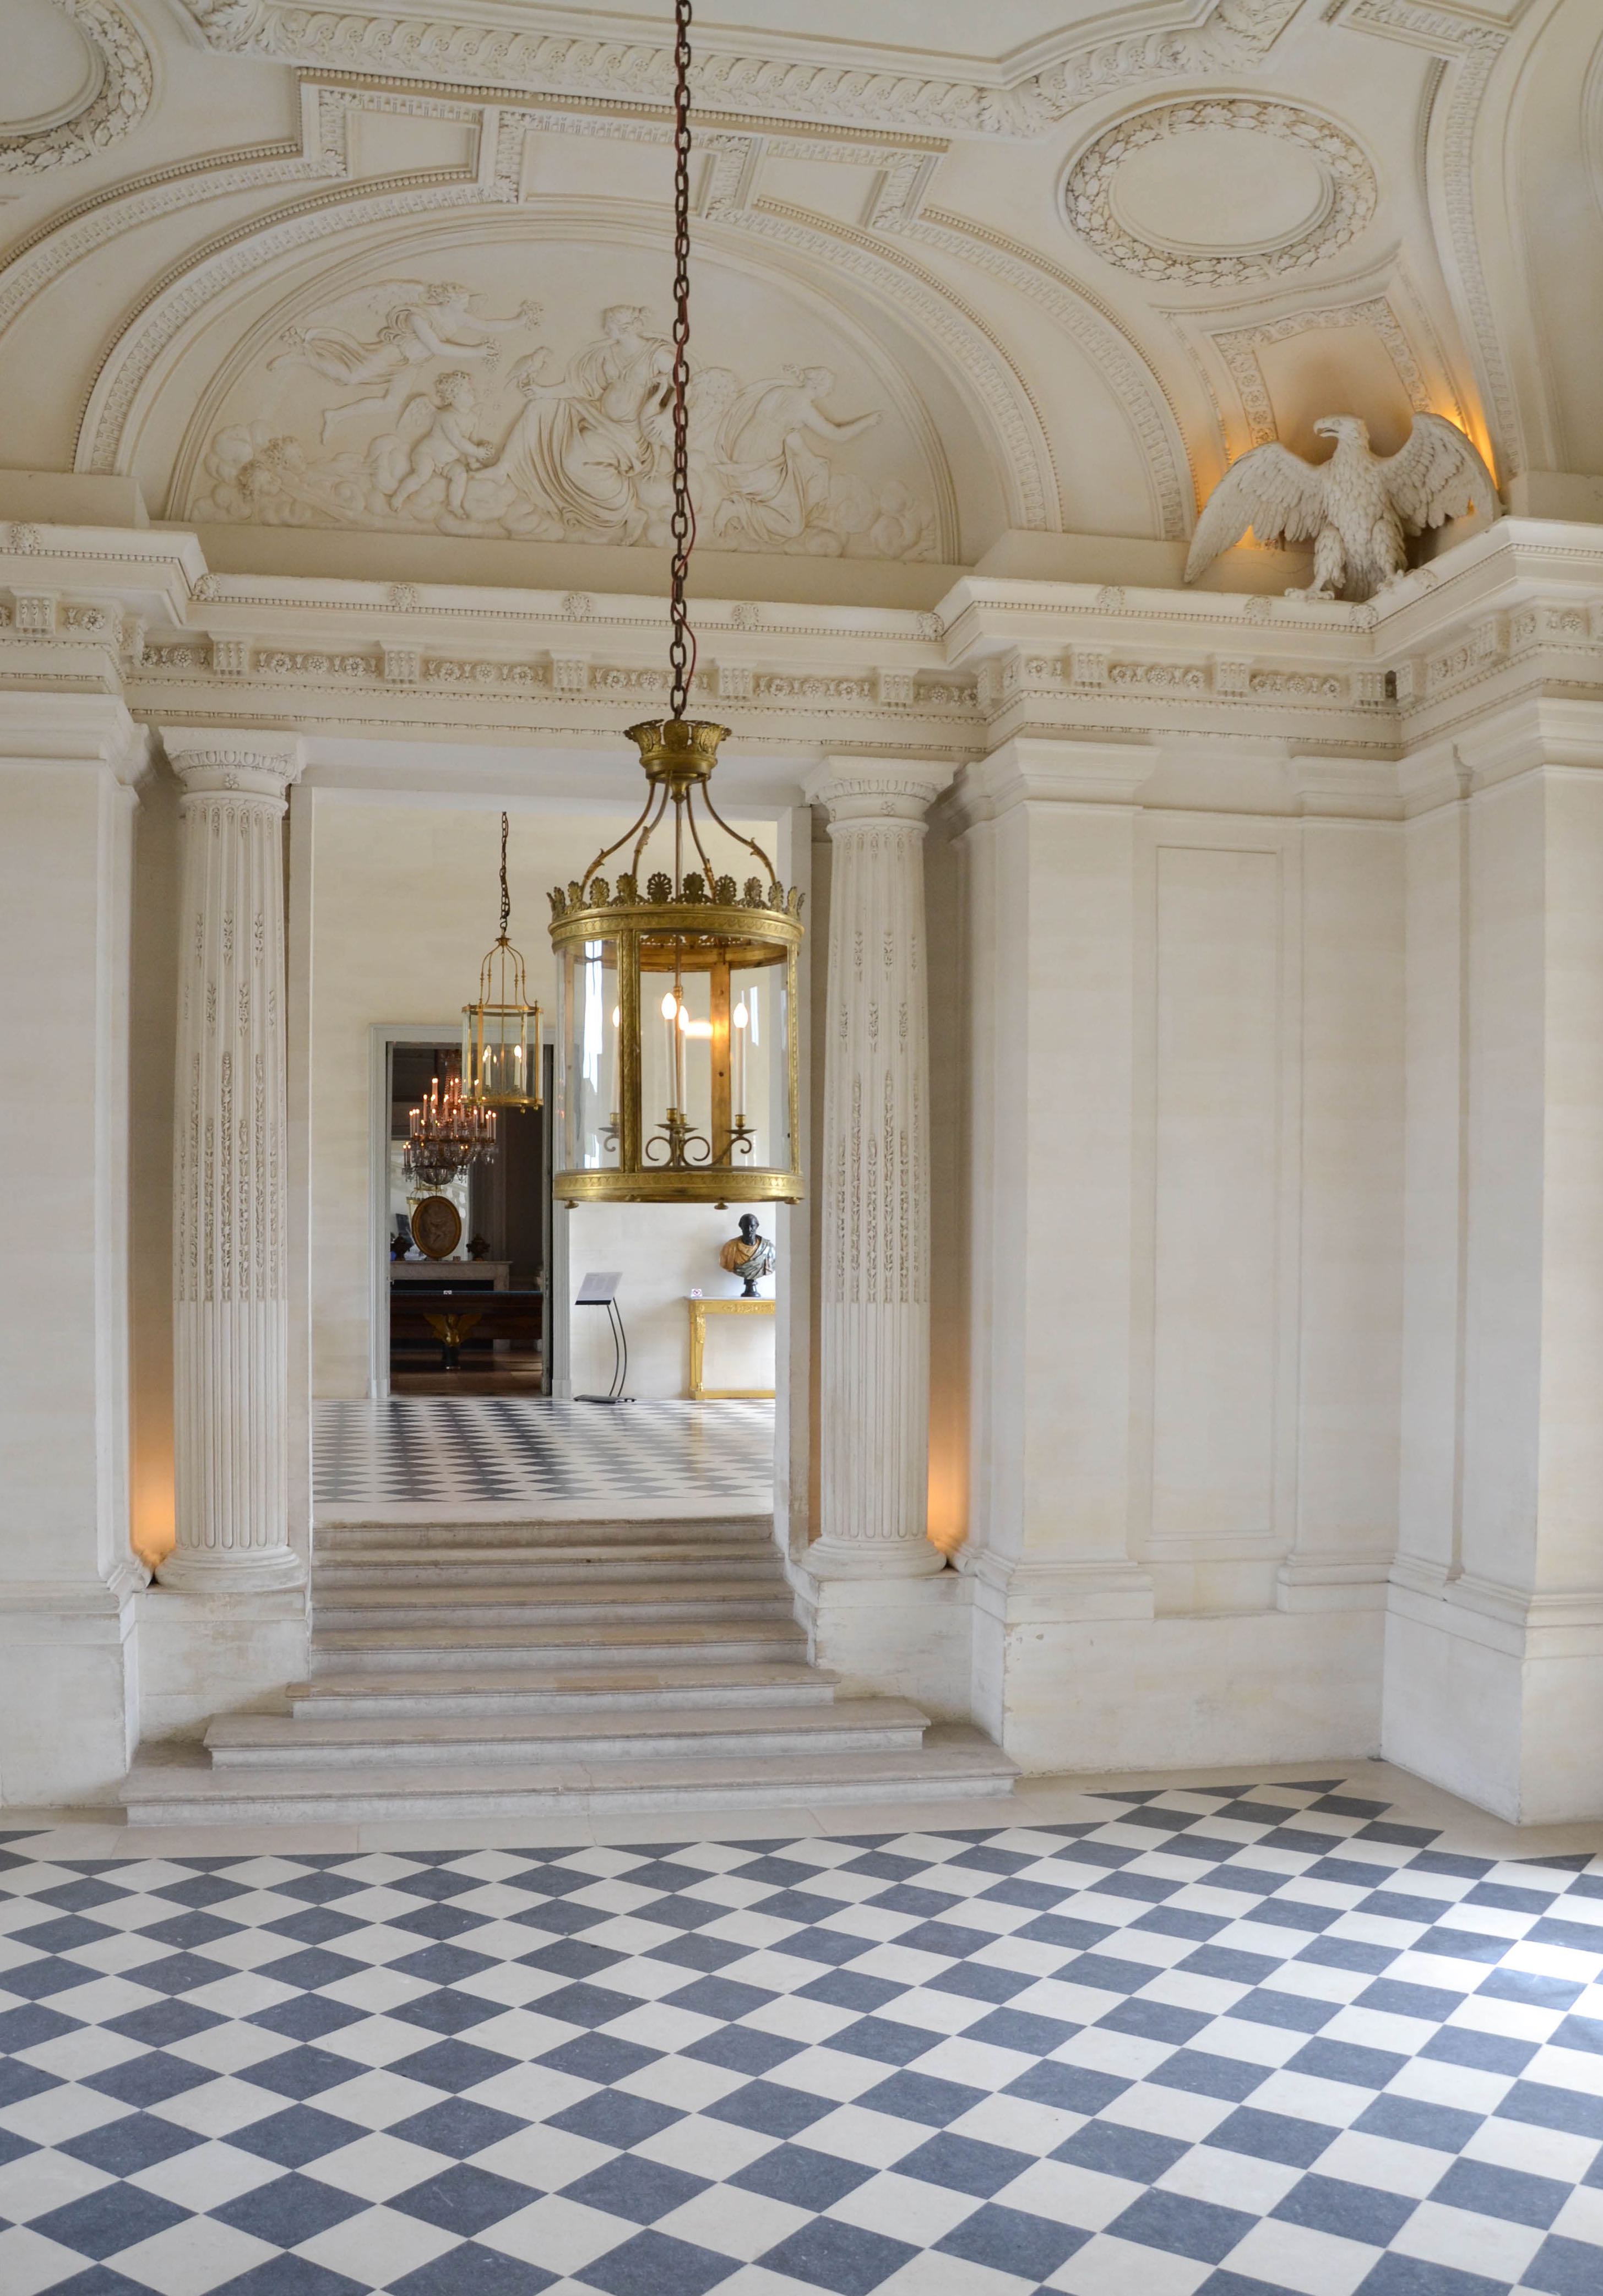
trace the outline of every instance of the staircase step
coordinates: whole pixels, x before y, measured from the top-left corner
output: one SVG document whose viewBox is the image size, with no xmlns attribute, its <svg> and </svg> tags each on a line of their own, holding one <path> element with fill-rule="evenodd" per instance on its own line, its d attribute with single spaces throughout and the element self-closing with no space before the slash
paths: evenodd
<svg viewBox="0 0 1603 2296">
<path fill-rule="evenodd" d="M 772 1514 L 645 1519 L 398 1521 L 377 1513 L 371 1520 L 316 1522 L 313 1550 L 317 1558 L 363 1554 L 376 1546 L 407 1550 L 425 1555 L 464 1548 L 515 1548 L 547 1552 L 576 1547 L 762 1543 L 772 1549 L 774 1538 Z"/>
<path fill-rule="evenodd" d="M 553 1665 L 536 1675 L 506 1669 L 334 1676 L 290 1687 L 286 1694 L 291 1713 L 299 1716 L 404 1717 L 599 1713 L 651 1708 L 760 1707 L 791 1711 L 832 1702 L 837 1677 L 797 1660 L 789 1662 L 667 1663 L 591 1669 Z"/>
<path fill-rule="evenodd" d="M 826 1746 L 834 1753 L 917 1750 L 922 1742 L 928 1717 L 906 1701 L 882 1699 L 797 1709 L 640 1707 L 630 1712 L 503 1717 L 401 1718 L 242 1716 L 218 1718 L 204 1740 L 215 1769 L 236 1771 L 265 1767 L 396 1769 L 435 1765 L 630 1762 L 668 1759 L 724 1759 L 806 1755 Z"/>
<path fill-rule="evenodd" d="M 630 1582 L 639 1578 L 780 1579 L 782 1565 L 770 1538 L 747 1541 L 685 1542 L 674 1546 L 638 1543 L 544 1549 L 487 1546 L 456 1548 L 445 1555 L 388 1545 L 313 1560 L 313 1594 L 372 1587 L 423 1588 L 536 1584 L 547 1586 L 607 1581 Z"/>
<path fill-rule="evenodd" d="M 678 1584 L 655 1579 L 618 1584 L 604 1582 L 577 1587 L 507 1589 L 492 1586 L 454 1587 L 448 1594 L 433 1587 L 366 1587 L 313 1601 L 314 1630 L 319 1638 L 330 1632 L 414 1625 L 474 1627 L 484 1621 L 506 1626 L 574 1624 L 604 1628 L 645 1621 L 707 1622 L 733 1620 L 792 1620 L 794 1602 L 783 1580 L 772 1587 L 758 1582 L 721 1580 Z"/>
<path fill-rule="evenodd" d="M 738 1664 L 802 1657 L 805 1652 L 805 1636 L 793 1622 L 777 1619 L 771 1621 L 741 1620 L 674 1621 L 654 1624 L 609 1621 L 603 1629 L 580 1622 L 535 1625 L 407 1626 L 313 1632 L 311 1673 L 459 1669 L 479 1660 L 501 1667 L 647 1665 L 684 1658 L 719 1658 Z"/>
<path fill-rule="evenodd" d="M 120 1792 L 130 1824 L 354 1823 L 458 1816 L 580 1816 L 632 1809 L 674 1813 L 699 1808 L 842 1806 L 866 1801 L 988 1798 L 1010 1793 L 1016 1767 L 977 1731 L 951 1726 L 912 1751 L 843 1753 L 830 1747 L 785 1757 L 417 1767 L 354 1780 L 347 1771 L 291 1767 L 247 1770 L 202 1767 L 190 1760 L 137 1759 Z"/>
</svg>

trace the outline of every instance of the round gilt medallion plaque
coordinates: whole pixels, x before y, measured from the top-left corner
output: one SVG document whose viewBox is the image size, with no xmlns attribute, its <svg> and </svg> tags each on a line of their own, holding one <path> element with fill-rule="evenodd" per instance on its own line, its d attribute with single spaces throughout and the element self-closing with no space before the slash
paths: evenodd
<svg viewBox="0 0 1603 2296">
<path fill-rule="evenodd" d="M 459 1211 L 448 1197 L 434 1193 L 415 1204 L 411 1214 L 411 1232 L 419 1250 L 431 1259 L 448 1259 L 461 1239 L 463 1224 Z"/>
</svg>

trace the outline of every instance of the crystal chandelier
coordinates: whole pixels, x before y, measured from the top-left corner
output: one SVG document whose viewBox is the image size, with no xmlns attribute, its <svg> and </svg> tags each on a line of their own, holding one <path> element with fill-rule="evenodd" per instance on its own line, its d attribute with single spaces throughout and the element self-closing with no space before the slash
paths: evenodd
<svg viewBox="0 0 1603 2296">
<path fill-rule="evenodd" d="M 557 1039 L 563 1125 L 553 1193 L 568 1201 L 800 1201 L 798 1010 L 802 894 L 779 883 L 768 854 L 720 817 L 709 791 L 719 743 L 730 729 L 686 717 L 696 657 L 685 594 L 695 527 L 688 478 L 690 0 L 676 0 L 672 486 L 669 717 L 630 727 L 649 787 L 638 816 L 577 879 L 552 892 L 551 935 L 561 974 L 562 1020 Z M 647 868 L 647 849 L 659 830 L 671 845 L 671 867 Z M 719 868 L 707 849 L 724 839 L 738 848 L 734 868 Z M 614 879 L 601 872 L 621 856 Z"/>
<path fill-rule="evenodd" d="M 464 1008 L 462 1071 L 468 1104 L 481 1111 L 499 1109 L 538 1110 L 543 1106 L 539 1033 L 541 1006 L 528 1000 L 524 958 L 509 941 L 510 906 L 507 874 L 508 815 L 502 813 L 500 829 L 500 908 L 498 937 L 482 961 L 478 1001 Z"/>
<path fill-rule="evenodd" d="M 403 1173 L 419 1193 L 433 1193 L 448 1188 L 473 1165 L 492 1162 L 497 1151 L 496 1111 L 463 1099 L 460 1077 L 454 1070 L 447 1077 L 443 1096 L 438 1075 L 420 1103 L 408 1111 L 408 1136 L 403 1150 Z"/>
</svg>

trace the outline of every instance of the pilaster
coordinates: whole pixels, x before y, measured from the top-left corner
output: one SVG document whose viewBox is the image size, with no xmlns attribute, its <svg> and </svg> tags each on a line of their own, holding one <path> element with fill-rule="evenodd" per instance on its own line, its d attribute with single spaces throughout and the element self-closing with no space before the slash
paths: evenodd
<svg viewBox="0 0 1603 2296">
<path fill-rule="evenodd" d="M 301 743 L 295 734 L 186 727 L 164 733 L 169 757 L 182 783 L 179 1003 L 174 1151 L 176 1546 L 159 1573 L 165 1588 L 193 1593 L 242 1594 L 294 1588 L 305 1578 L 304 1562 L 289 1544 L 286 1070 L 283 822 L 288 786 L 300 772 Z"/>
<path fill-rule="evenodd" d="M 929 1053 L 923 850 L 927 808 L 951 777 L 948 766 L 839 757 L 807 784 L 807 795 L 828 812 L 832 849 L 828 974 L 824 1021 L 824 1116 L 820 1193 L 820 1536 L 799 1560 L 798 1578 L 816 1658 L 856 1681 L 920 1690 L 939 1707 L 962 1704 L 962 1668 L 949 1644 L 954 1610 L 945 1588 L 935 1598 L 913 1598 L 905 1583 L 941 1574 L 945 1558 L 927 1538 L 929 1370 Z"/>
<path fill-rule="evenodd" d="M 10 1176 L 20 1194 L 5 1241 L 5 1311 L 0 1330 L 0 1799 L 10 1806 L 65 1806 L 107 1800 L 124 1774 L 137 1731 L 137 1649 L 133 1598 L 148 1576 L 129 1548 L 127 1349 L 127 1032 L 132 822 L 147 739 L 119 701 L 101 696 L 11 693 L 0 695 L 0 1057 L 24 1162 Z"/>
<path fill-rule="evenodd" d="M 1603 1815 L 1596 1749 L 1603 1731 L 1603 1190 L 1599 1182 L 1603 1084 L 1603 708 L 1539 704 L 1503 713 L 1455 744 L 1451 773 L 1415 776 L 1424 805 L 1410 825 L 1410 1021 L 1407 1409 L 1402 1530 L 1387 1613 L 1385 1747 L 1389 1757 L 1512 1820 L 1535 1824 Z"/>
</svg>

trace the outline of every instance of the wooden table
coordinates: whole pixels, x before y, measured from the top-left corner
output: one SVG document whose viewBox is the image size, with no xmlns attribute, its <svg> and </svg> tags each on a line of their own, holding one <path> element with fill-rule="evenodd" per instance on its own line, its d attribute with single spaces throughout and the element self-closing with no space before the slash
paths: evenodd
<svg viewBox="0 0 1603 2296">
<path fill-rule="evenodd" d="M 717 1298 L 690 1297 L 686 1302 L 689 1312 L 689 1398 L 693 1400 L 736 1398 L 746 1399 L 774 1398 L 775 1388 L 706 1388 L 703 1382 L 706 1316 L 714 1315 L 774 1316 L 776 1305 L 774 1299 Z"/>
<path fill-rule="evenodd" d="M 468 1283 L 432 1287 L 408 1286 L 404 1292 L 392 1293 L 390 1304 L 390 1344 L 439 1341 L 446 1367 L 456 1367 L 461 1343 L 472 1334 L 475 1341 L 506 1342 L 513 1347 L 538 1349 L 543 1341 L 544 1293 L 535 1289 L 505 1290 Z"/>
</svg>

